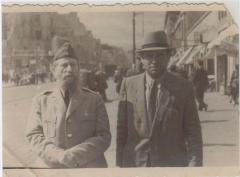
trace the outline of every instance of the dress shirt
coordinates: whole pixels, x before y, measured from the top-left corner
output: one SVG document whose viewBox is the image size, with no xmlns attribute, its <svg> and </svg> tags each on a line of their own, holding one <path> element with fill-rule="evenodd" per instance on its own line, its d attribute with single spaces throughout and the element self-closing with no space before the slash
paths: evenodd
<svg viewBox="0 0 240 177">
<path fill-rule="evenodd" d="M 147 107 L 147 112 L 149 109 L 149 100 L 150 92 L 154 82 L 154 79 L 150 77 L 148 73 L 146 71 L 145 76 L 145 88 L 146 88 L 145 92 Z M 159 79 L 155 80 L 158 82 L 157 87 L 158 87 L 158 91 L 157 95 L 156 104 L 158 103 L 158 100 L 160 92 L 160 81 Z M 157 108 L 157 105 L 156 106 Z"/>
</svg>

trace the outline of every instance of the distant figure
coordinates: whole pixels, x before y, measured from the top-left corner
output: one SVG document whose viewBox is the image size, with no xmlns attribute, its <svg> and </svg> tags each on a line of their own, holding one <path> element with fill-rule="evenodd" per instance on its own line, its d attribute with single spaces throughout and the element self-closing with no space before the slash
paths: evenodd
<svg viewBox="0 0 240 177">
<path fill-rule="evenodd" d="M 119 95 L 121 85 L 123 78 L 123 73 L 121 69 L 120 68 L 116 70 L 114 74 L 114 81 L 116 84 L 116 91 Z"/>
<path fill-rule="evenodd" d="M 169 71 L 173 73 L 177 73 L 177 66 L 176 65 L 172 65 L 169 67 Z"/>
<path fill-rule="evenodd" d="M 239 97 L 239 65 L 237 65 L 236 64 L 235 69 L 232 74 L 230 83 L 231 91 L 231 96 L 233 103 L 234 101 L 234 105 L 240 104 L 239 103 L 238 101 Z"/>
<path fill-rule="evenodd" d="M 135 64 L 132 64 L 131 68 L 128 69 L 126 75 L 127 77 L 131 76 L 136 75 L 136 73 Z"/>
<path fill-rule="evenodd" d="M 188 79 L 188 72 L 183 68 L 178 68 L 177 72 L 178 72 L 181 77 L 185 79 Z"/>
<path fill-rule="evenodd" d="M 96 74 L 95 76 L 95 74 L 91 69 L 88 73 L 87 78 L 87 85 L 90 90 L 97 91 Z"/>
<path fill-rule="evenodd" d="M 169 68 L 169 71 L 172 73 L 185 79 L 188 79 L 188 75 L 186 71 L 183 69 L 179 68 L 175 65 L 171 65 Z"/>
<path fill-rule="evenodd" d="M 104 101 L 107 101 L 106 90 L 108 87 L 106 80 L 106 76 L 105 72 L 104 72 L 101 70 L 100 70 L 96 72 L 96 78 L 97 90 L 102 97 Z"/>
<path fill-rule="evenodd" d="M 207 89 L 209 85 L 207 72 L 205 71 L 203 67 L 203 63 L 202 61 L 198 61 L 196 70 L 195 71 L 193 74 L 193 76 L 192 80 L 195 87 L 195 90 L 196 98 L 198 102 L 198 107 L 201 112 L 203 109 L 207 110 L 208 106 L 204 101 L 204 93 Z"/>
<path fill-rule="evenodd" d="M 130 68 L 127 72 L 127 76 L 126 74 L 127 77 L 136 75 L 140 74 L 144 72 L 143 65 L 139 59 L 137 61 L 136 59 L 136 64 L 132 64 L 132 68 Z"/>
</svg>

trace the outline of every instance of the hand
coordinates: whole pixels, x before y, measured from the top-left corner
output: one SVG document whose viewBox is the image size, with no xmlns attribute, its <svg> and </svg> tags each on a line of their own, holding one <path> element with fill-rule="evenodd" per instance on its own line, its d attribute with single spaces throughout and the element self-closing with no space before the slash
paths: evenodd
<svg viewBox="0 0 240 177">
<path fill-rule="evenodd" d="M 59 158 L 58 159 L 60 163 L 70 168 L 74 168 L 78 167 L 78 164 L 73 153 L 72 152 L 64 151 L 63 152 L 59 154 Z"/>
</svg>

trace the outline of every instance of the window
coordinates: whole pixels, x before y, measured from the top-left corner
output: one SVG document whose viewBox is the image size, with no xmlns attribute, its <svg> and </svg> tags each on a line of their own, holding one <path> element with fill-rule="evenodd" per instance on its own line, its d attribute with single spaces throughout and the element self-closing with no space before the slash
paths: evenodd
<svg viewBox="0 0 240 177">
<path fill-rule="evenodd" d="M 40 24 L 40 15 L 38 13 L 35 17 L 35 22 L 38 24 Z"/>
<path fill-rule="evenodd" d="M 213 75 L 214 73 L 214 60 L 212 59 L 208 59 L 207 62 L 207 67 L 208 65 L 207 69 L 208 75 Z"/>
<path fill-rule="evenodd" d="M 42 34 L 40 30 L 36 30 L 38 31 L 35 31 L 36 39 L 39 40 L 42 38 Z"/>
<path fill-rule="evenodd" d="M 5 40 L 6 40 L 8 35 L 8 31 L 7 26 L 3 26 L 2 29 L 2 39 Z"/>
</svg>

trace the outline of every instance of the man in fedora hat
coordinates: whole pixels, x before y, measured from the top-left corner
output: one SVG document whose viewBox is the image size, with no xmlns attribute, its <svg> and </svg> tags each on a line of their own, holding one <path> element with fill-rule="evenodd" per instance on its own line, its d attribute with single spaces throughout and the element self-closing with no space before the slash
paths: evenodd
<svg viewBox="0 0 240 177">
<path fill-rule="evenodd" d="M 54 55 L 52 67 L 52 72 L 56 79 L 57 83 L 56 88 L 41 93 L 34 98 L 28 122 L 27 131 L 27 138 L 33 149 L 39 156 L 42 163 L 43 167 L 58 168 L 72 168 L 95 167 L 108 167 L 104 155 L 104 153 L 110 144 L 111 138 L 108 116 L 102 98 L 94 92 L 82 87 L 79 81 L 79 63 L 73 49 L 68 41 L 60 37 L 55 37 L 53 40 L 53 49 Z M 36 165 L 42 167 L 40 163 Z"/>
<path fill-rule="evenodd" d="M 139 51 L 145 72 L 142 74 L 130 77 L 125 79 L 122 84 L 120 94 L 120 98 L 118 110 L 117 135 L 117 145 L 116 160 L 117 166 L 124 167 L 161 167 L 202 166 L 202 139 L 200 123 L 194 97 L 193 87 L 190 82 L 175 75 L 167 72 L 166 68 L 170 57 L 170 49 L 168 43 L 167 37 L 164 31 L 157 31 L 146 36 L 145 43 Z"/>
</svg>

